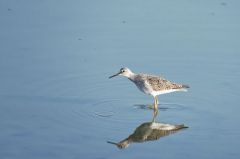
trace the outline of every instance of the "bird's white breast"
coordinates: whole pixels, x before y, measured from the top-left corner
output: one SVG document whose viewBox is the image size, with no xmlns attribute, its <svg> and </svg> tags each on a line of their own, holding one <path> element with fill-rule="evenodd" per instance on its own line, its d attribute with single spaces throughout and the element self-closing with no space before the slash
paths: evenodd
<svg viewBox="0 0 240 159">
<path fill-rule="evenodd" d="M 153 91 L 149 83 L 145 81 L 137 81 L 136 83 L 134 82 L 140 91 L 144 92 L 143 93 L 151 95 Z"/>
</svg>

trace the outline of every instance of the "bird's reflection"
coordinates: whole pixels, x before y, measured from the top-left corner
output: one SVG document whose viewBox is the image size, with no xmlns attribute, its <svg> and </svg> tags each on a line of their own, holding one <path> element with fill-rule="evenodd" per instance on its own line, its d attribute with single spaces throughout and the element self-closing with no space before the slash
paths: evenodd
<svg viewBox="0 0 240 159">
<path fill-rule="evenodd" d="M 158 113 L 158 111 L 154 111 L 153 116 L 153 118 L 151 122 L 146 122 L 137 127 L 133 133 L 123 140 L 117 143 L 110 141 L 106 141 L 109 143 L 115 145 L 120 149 L 122 149 L 126 148 L 132 143 L 140 143 L 148 141 L 152 141 L 160 139 L 162 137 L 167 136 L 171 134 L 173 134 L 179 131 L 188 127 L 183 124 L 177 125 L 168 124 L 164 123 L 160 123 L 155 121 Z"/>
</svg>

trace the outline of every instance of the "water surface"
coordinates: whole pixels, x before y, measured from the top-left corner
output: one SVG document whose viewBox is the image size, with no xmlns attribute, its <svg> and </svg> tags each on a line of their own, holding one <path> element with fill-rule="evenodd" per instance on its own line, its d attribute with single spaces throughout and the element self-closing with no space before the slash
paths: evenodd
<svg viewBox="0 0 240 159">
<path fill-rule="evenodd" d="M 236 0 L 228 1 L 209 1 L 205 0 L 196 2 L 186 0 L 180 1 L 126 1 L 26 1 L 2 0 L 0 4 L 0 50 L 0 156 L 7 159 L 44 158 L 54 159 L 69 158 L 103 159 L 112 158 L 179 158 L 232 159 L 239 158 L 240 134 L 239 122 L 240 118 L 239 96 L 240 64 L 240 37 L 240 2 Z M 122 151 L 113 146 L 106 141 L 120 141 L 132 134 L 139 125 L 151 121 L 153 112 L 145 106 L 153 104 L 153 98 L 143 94 L 129 81 L 124 78 L 107 79 L 123 66 L 127 66 L 135 72 L 141 72 L 162 75 L 169 80 L 190 85 L 190 89 L 187 93 L 180 92 L 159 96 L 159 114 L 156 120 L 161 123 L 178 124 L 186 124 L 189 128 L 185 130 L 162 138 L 158 140 L 133 144 Z"/>
</svg>

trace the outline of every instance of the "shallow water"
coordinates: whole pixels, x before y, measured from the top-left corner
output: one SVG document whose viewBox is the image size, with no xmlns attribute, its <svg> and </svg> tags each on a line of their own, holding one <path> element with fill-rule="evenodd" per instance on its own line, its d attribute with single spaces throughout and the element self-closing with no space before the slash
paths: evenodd
<svg viewBox="0 0 240 159">
<path fill-rule="evenodd" d="M 109 158 L 208 158 L 239 158 L 240 134 L 239 122 L 240 118 L 239 96 L 240 64 L 240 20 L 239 1 L 203 1 L 199 2 L 183 1 L 110 1 L 43 1 L 30 1 L 20 2 L 11 0 L 0 2 L 0 44 L 1 48 L 0 61 L 0 157 L 9 159 L 20 158 L 96 158 L 100 159 Z M 113 141 L 117 142 L 129 136 L 140 125 L 151 121 L 153 111 L 147 107 L 153 103 L 153 98 L 143 94 L 130 82 L 124 78 L 107 79 L 123 66 L 127 66 L 135 72 L 144 72 L 161 75 L 170 80 L 180 83 L 189 84 L 191 87 L 188 92 L 179 92 L 159 96 L 160 106 L 156 122 L 174 124 L 186 124 L 189 128 L 183 131 L 164 137 L 158 140 L 132 144 L 122 151 L 106 141 Z"/>
</svg>

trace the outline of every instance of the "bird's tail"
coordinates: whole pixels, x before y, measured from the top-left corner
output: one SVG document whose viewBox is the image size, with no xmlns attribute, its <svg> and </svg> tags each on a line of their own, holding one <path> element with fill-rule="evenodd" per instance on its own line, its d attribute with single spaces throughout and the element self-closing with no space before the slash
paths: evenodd
<svg viewBox="0 0 240 159">
<path fill-rule="evenodd" d="M 182 86 L 181 84 L 177 90 L 180 91 L 187 92 L 188 90 L 186 89 L 191 88 L 187 85 L 183 84 Z"/>
</svg>

